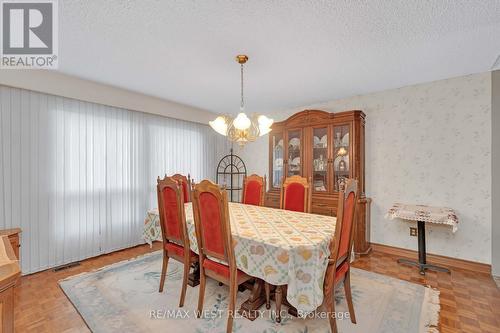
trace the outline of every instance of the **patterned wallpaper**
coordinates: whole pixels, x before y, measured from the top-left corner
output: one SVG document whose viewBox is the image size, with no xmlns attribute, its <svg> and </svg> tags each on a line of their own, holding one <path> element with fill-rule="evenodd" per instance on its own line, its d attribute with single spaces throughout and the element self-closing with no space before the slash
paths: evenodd
<svg viewBox="0 0 500 333">
<path fill-rule="evenodd" d="M 394 202 L 402 202 L 446 206 L 456 209 L 460 221 L 458 231 L 453 234 L 450 227 L 439 225 L 427 225 L 427 252 L 491 264 L 491 73 L 482 73 L 386 91 L 271 113 L 276 120 L 282 120 L 298 111 L 311 108 L 334 112 L 353 109 L 362 109 L 366 114 L 366 195 L 372 198 L 371 242 L 417 250 L 417 238 L 409 236 L 409 227 L 412 223 L 399 220 L 387 220 L 383 216 Z M 268 137 L 264 136 L 239 152 L 251 173 L 268 174 Z"/>
</svg>

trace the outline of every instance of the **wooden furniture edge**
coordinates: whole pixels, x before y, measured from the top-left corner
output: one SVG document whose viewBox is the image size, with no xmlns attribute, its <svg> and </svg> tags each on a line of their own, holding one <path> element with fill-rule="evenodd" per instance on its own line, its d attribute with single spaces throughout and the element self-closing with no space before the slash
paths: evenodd
<svg viewBox="0 0 500 333">
<path fill-rule="evenodd" d="M 21 273 L 19 265 L 19 262 L 16 257 L 8 236 L 4 235 L 0 235 L 0 241 L 4 243 L 5 253 L 10 262 L 0 265 L 0 289 L 3 290 L 5 285 L 9 285 L 13 282 L 16 283 L 19 278 Z"/>
<path fill-rule="evenodd" d="M 491 265 L 472 261 L 427 253 L 427 261 L 431 263 L 443 266 L 450 268 L 462 269 L 491 275 Z M 413 250 L 406 249 L 392 246 L 374 243 L 371 243 L 371 247 L 374 252 L 378 252 L 408 258 L 414 259 L 418 258 L 418 252 Z"/>
<path fill-rule="evenodd" d="M 23 231 L 19 228 L 9 228 L 11 229 L 6 229 L 0 230 L 0 236 L 7 236 L 10 242 L 12 248 L 14 252 L 16 259 L 19 259 L 20 243 L 20 235 Z"/>
<path fill-rule="evenodd" d="M 0 332 L 6 333 L 10 333 L 14 332 L 14 287 L 17 283 L 20 277 L 20 270 L 19 263 L 16 257 L 10 241 L 7 235 L 0 236 L 0 240 L 3 244 L 2 255 L 2 260 L 3 262 L 0 266 Z"/>
<path fill-rule="evenodd" d="M 19 228 L 12 228 L 10 229 L 6 229 L 0 230 L 0 236 L 11 236 L 13 235 L 22 233 L 22 230 Z"/>
</svg>

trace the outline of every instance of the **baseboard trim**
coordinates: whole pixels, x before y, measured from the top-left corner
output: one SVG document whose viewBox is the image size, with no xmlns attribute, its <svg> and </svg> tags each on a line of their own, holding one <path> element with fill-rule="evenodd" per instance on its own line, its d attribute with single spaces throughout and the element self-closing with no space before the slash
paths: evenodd
<svg viewBox="0 0 500 333">
<path fill-rule="evenodd" d="M 444 266 L 448 268 L 454 268 L 468 270 L 476 272 L 483 273 L 491 275 L 492 273 L 491 265 L 482 263 L 449 257 L 440 255 L 432 254 L 427 253 L 427 262 L 440 266 Z M 372 250 L 375 252 L 383 253 L 411 259 L 418 259 L 418 252 L 416 251 L 380 244 L 375 243 L 371 243 Z"/>
</svg>

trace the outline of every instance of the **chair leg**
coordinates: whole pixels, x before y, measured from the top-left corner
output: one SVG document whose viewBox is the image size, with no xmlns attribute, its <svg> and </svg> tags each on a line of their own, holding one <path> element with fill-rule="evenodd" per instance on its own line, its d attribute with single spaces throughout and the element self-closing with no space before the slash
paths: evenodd
<svg viewBox="0 0 500 333">
<path fill-rule="evenodd" d="M 265 288 L 266 304 L 266 309 L 270 310 L 269 309 L 271 308 L 270 299 L 270 284 L 266 282 L 265 283 Z"/>
<path fill-rule="evenodd" d="M 281 308 L 283 296 L 282 290 L 282 286 L 277 285 L 275 291 L 276 310 L 276 321 L 277 323 L 281 323 Z"/>
<path fill-rule="evenodd" d="M 179 306 L 179 307 L 183 307 L 185 299 L 186 292 L 188 280 L 188 277 L 190 269 L 190 262 L 188 261 L 186 262 L 184 262 L 184 269 L 182 286 L 180 299 Z"/>
<path fill-rule="evenodd" d="M 337 333 L 336 316 L 335 309 L 334 290 L 331 294 L 329 293 L 324 296 L 325 298 L 324 300 L 326 309 L 328 314 L 329 321 L 331 330 L 331 333 Z"/>
<path fill-rule="evenodd" d="M 238 286 L 235 278 L 231 277 L 230 282 L 229 306 L 228 311 L 227 333 L 232 333 L 233 323 L 236 305 L 237 291 Z"/>
<path fill-rule="evenodd" d="M 168 263 L 169 258 L 166 250 L 164 250 L 163 253 L 163 259 L 162 270 L 161 275 L 159 288 L 159 292 L 162 292 L 163 290 L 165 280 L 166 276 L 167 269 Z"/>
<path fill-rule="evenodd" d="M 199 319 L 203 310 L 204 295 L 205 293 L 206 278 L 204 272 L 203 268 L 200 272 L 200 281 L 199 294 L 198 307 L 197 316 Z"/>
<path fill-rule="evenodd" d="M 353 305 L 351 289 L 350 280 L 350 269 L 346 274 L 346 276 L 344 280 L 344 286 L 345 294 L 347 302 L 351 320 L 352 324 L 356 324 L 356 319 Z"/>
</svg>

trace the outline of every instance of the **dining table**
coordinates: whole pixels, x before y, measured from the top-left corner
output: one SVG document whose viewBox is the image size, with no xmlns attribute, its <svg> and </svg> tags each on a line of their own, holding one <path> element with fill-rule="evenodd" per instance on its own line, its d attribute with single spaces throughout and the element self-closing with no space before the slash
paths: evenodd
<svg viewBox="0 0 500 333">
<path fill-rule="evenodd" d="M 336 221 L 334 217 L 231 202 L 229 204 L 230 226 L 234 247 L 237 268 L 255 278 L 249 299 L 243 303 L 240 310 L 249 313 L 256 310 L 265 303 L 265 297 L 263 291 L 265 282 L 275 286 L 286 286 L 286 302 L 300 314 L 307 315 L 319 307 L 323 301 L 323 283 L 330 253 L 329 246 L 334 236 Z M 151 245 L 153 241 L 162 239 L 158 209 L 152 209 L 147 212 L 143 233 L 144 240 Z M 191 250 L 199 254 L 196 237 L 192 203 L 185 203 L 185 215 Z"/>
</svg>

